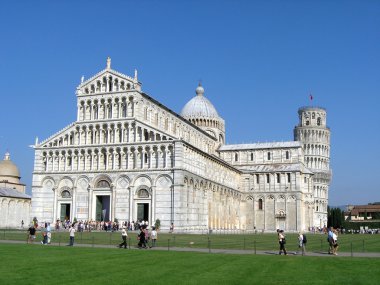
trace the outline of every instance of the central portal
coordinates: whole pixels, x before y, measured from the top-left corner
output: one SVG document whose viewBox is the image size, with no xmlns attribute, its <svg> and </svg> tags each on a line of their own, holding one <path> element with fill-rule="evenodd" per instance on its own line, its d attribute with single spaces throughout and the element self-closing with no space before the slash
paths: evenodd
<svg viewBox="0 0 380 285">
<path fill-rule="evenodd" d="M 110 197 L 109 195 L 106 195 L 102 196 L 96 196 L 96 221 L 110 221 Z"/>
<path fill-rule="evenodd" d="M 61 221 L 70 220 L 70 206 L 72 205 L 68 204 L 61 204 L 60 219 Z"/>
<path fill-rule="evenodd" d="M 137 203 L 137 220 L 140 221 L 148 221 L 149 219 L 149 203 Z"/>
</svg>

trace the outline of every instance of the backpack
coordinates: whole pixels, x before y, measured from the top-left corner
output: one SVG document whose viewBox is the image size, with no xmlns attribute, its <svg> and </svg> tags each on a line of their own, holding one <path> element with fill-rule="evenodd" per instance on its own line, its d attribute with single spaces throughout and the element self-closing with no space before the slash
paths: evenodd
<svg viewBox="0 0 380 285">
<path fill-rule="evenodd" d="M 307 238 L 305 234 L 303 234 L 303 244 L 306 244 L 307 242 Z"/>
</svg>

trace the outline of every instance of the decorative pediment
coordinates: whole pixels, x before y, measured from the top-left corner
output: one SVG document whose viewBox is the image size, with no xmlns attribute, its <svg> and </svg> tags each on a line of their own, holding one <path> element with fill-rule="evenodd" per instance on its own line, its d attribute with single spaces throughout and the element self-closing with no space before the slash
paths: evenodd
<svg viewBox="0 0 380 285">
<path fill-rule="evenodd" d="M 70 144 L 70 142 L 74 140 L 74 136 L 73 133 L 75 132 L 76 126 L 76 122 L 72 123 L 56 133 L 48 138 L 42 141 L 38 146 L 47 147 L 65 145 L 68 140 L 68 144 Z"/>
<path fill-rule="evenodd" d="M 121 92 L 125 91 L 134 90 L 141 91 L 141 82 L 138 81 L 137 74 L 137 70 L 135 70 L 134 78 L 111 69 L 111 59 L 108 57 L 106 69 L 101 71 L 92 77 L 84 81 L 84 77 L 82 77 L 82 82 L 77 88 L 77 92 L 76 92 L 78 96 L 83 96 L 95 94 L 114 92 Z"/>
</svg>

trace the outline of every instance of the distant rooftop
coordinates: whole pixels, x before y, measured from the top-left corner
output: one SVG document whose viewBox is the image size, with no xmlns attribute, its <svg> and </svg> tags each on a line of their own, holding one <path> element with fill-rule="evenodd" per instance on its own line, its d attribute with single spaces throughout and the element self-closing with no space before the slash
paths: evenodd
<svg viewBox="0 0 380 285">
<path fill-rule="evenodd" d="M 299 163 L 295 163 L 297 164 L 263 164 L 248 166 L 242 166 L 240 167 L 238 166 L 236 167 L 242 171 L 245 171 L 261 173 L 274 172 L 301 172 L 307 174 L 313 174 L 313 172 Z"/>
<path fill-rule="evenodd" d="M 280 148 L 289 148 L 300 147 L 302 146 L 301 142 L 297 141 L 290 141 L 286 142 L 270 142 L 262 143 L 242 144 L 238 144 L 224 145 L 219 148 L 220 151 L 241 150 L 265 149 Z"/>
</svg>

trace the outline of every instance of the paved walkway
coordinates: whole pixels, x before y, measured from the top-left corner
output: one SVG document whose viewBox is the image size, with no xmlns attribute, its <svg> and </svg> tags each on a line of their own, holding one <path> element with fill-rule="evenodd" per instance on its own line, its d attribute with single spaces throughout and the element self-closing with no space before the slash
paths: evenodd
<svg viewBox="0 0 380 285">
<path fill-rule="evenodd" d="M 139 249 L 134 246 L 130 246 L 130 250 L 148 250 L 169 251 L 192 252 L 199 252 L 219 254 L 246 254 L 273 255 L 278 255 L 278 251 L 252 250 L 221 249 L 195 248 L 190 248 L 170 247 L 168 250 L 168 247 L 158 247 L 146 249 Z M 337 256 L 331 255 L 326 252 L 306 252 L 305 256 L 310 256 L 329 257 L 333 258 L 342 257 L 359 257 L 376 258 L 380 258 L 380 253 L 366 252 L 353 252 L 351 255 L 351 252 L 339 252 Z M 84 247 L 89 248 L 93 247 L 98 248 L 112 248 L 116 249 L 117 245 L 113 245 L 89 244 L 85 244 L 75 243 L 74 247 Z M 15 244 L 24 244 L 27 242 L 23 241 L 5 240 L 0 240 L 0 243 Z M 288 256 L 301 256 L 303 254 L 292 251 L 288 251 Z M 50 246 L 66 246 L 66 243 L 51 243 Z M 37 245 L 41 246 L 41 243 L 36 242 L 32 245 Z"/>
</svg>

